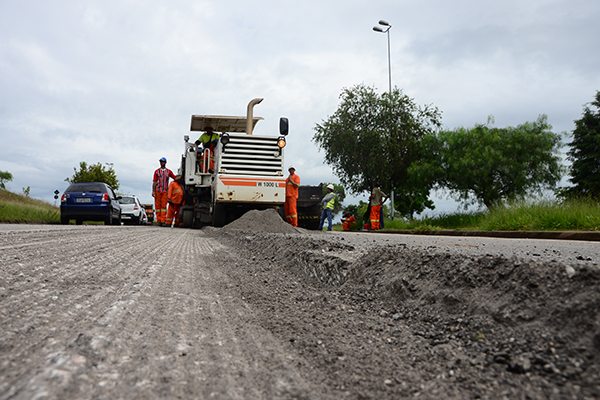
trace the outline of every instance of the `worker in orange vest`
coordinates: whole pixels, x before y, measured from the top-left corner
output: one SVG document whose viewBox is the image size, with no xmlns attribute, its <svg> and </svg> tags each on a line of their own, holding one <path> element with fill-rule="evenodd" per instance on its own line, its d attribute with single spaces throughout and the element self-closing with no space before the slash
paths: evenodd
<svg viewBox="0 0 600 400">
<path fill-rule="evenodd" d="M 167 200 L 168 198 L 168 210 L 166 219 L 167 225 L 174 226 L 181 226 L 181 223 L 179 221 L 179 214 L 181 206 L 184 202 L 184 195 L 183 190 L 180 184 L 181 179 L 181 175 L 177 174 L 174 181 L 169 184 L 168 193 Z"/>
<path fill-rule="evenodd" d="M 342 219 L 343 227 L 343 231 L 348 231 L 353 228 L 356 224 L 356 220 L 354 216 L 348 211 L 347 210 L 344 214 L 344 219 Z"/>
<path fill-rule="evenodd" d="M 295 174 L 295 168 L 292 164 L 288 169 L 289 175 L 286 181 L 286 188 L 284 209 L 286 220 L 289 223 L 296 228 L 298 225 L 298 221 L 297 204 L 298 192 L 300 184 L 300 180 L 299 176 Z"/>
</svg>

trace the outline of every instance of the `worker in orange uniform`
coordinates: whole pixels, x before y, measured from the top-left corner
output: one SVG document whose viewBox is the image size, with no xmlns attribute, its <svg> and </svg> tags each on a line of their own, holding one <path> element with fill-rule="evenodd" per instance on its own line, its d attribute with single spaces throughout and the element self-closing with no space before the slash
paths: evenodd
<svg viewBox="0 0 600 400">
<path fill-rule="evenodd" d="M 198 152 L 200 168 L 201 173 L 213 173 L 215 168 L 215 160 L 214 153 L 218 142 L 219 136 L 218 134 L 214 132 L 212 127 L 206 127 L 206 130 L 195 143 L 199 147 Z M 204 161 L 205 157 L 208 157 L 208 170 L 209 171 L 205 170 L 206 166 Z"/>
<path fill-rule="evenodd" d="M 298 225 L 298 221 L 297 204 L 298 192 L 300 184 L 300 180 L 299 176 L 295 174 L 295 168 L 292 164 L 288 169 L 289 175 L 286 181 L 286 189 L 284 209 L 286 220 L 289 223 L 296 228 Z"/>
<path fill-rule="evenodd" d="M 348 211 L 347 210 L 344 214 L 344 218 L 342 220 L 343 225 L 343 229 L 344 231 L 348 231 L 353 228 L 356 224 L 356 220 L 354 216 Z"/>
<path fill-rule="evenodd" d="M 389 197 L 379 189 L 379 183 L 375 182 L 373 185 L 373 189 L 370 198 L 371 209 L 370 216 L 370 222 L 372 230 L 376 230 L 380 229 L 380 211 L 382 206 Z"/>
<path fill-rule="evenodd" d="M 174 226 L 180 226 L 179 217 L 180 208 L 184 201 L 184 195 L 183 190 L 180 184 L 181 179 L 181 175 L 177 174 L 174 181 L 169 184 L 167 199 L 168 203 L 168 210 L 166 219 L 167 225 Z"/>
<path fill-rule="evenodd" d="M 156 222 L 161 226 L 165 226 L 167 210 L 167 197 L 169 182 L 170 178 L 175 178 L 175 174 L 170 170 L 166 168 L 167 160 L 164 156 L 159 161 L 160 165 L 159 169 L 155 170 L 154 174 L 152 190 L 152 195 L 155 199 Z"/>
</svg>

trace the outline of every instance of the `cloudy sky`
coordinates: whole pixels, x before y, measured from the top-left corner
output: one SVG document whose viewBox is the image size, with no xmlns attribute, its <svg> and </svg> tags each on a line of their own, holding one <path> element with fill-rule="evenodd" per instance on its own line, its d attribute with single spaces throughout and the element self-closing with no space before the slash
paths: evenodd
<svg viewBox="0 0 600 400">
<path fill-rule="evenodd" d="M 176 171 L 192 114 L 245 115 L 247 103 L 258 96 L 265 99 L 253 112 L 265 119 L 256 126 L 255 134 L 277 134 L 279 116 L 291 120 L 285 164 L 294 164 L 303 184 L 338 181 L 311 140 L 316 126 L 336 111 L 342 88 L 365 84 L 383 92 L 388 90 L 387 35 L 371 30 L 381 18 L 390 22 L 392 82 L 421 105 L 430 104 L 440 108 L 446 129 L 485 123 L 492 114 L 498 127 L 517 125 L 546 113 L 556 132 L 571 132 L 586 103 L 591 102 L 600 86 L 600 2 L 596 0 L 380 0 L 376 1 L 340 0 L 298 1 L 248 0 L 0 0 L 0 169 L 15 176 L 7 187 L 18 194 L 29 185 L 31 196 L 54 202 L 53 191 L 63 191 L 79 162 L 112 164 L 120 181 L 122 193 L 135 194 L 144 202 L 151 202 L 151 179 L 160 157 L 166 156 L 170 168 Z M 452 211 L 457 207 L 440 196 L 437 209 Z"/>
</svg>

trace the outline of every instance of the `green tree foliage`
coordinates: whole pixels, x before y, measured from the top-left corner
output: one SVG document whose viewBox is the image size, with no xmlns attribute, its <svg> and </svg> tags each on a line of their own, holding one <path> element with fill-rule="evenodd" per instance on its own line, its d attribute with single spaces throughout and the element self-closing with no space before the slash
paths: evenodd
<svg viewBox="0 0 600 400">
<path fill-rule="evenodd" d="M 13 177 L 11 173 L 7 171 L 0 171 L 0 188 L 2 189 L 6 189 L 6 188 L 5 184 L 13 180 Z"/>
<path fill-rule="evenodd" d="M 590 104 L 596 108 L 595 113 L 590 107 L 586 106 L 581 119 L 575 121 L 576 127 L 573 132 L 573 141 L 569 144 L 572 148 L 567 152 L 568 160 L 572 161 L 572 165 L 570 169 L 570 181 L 574 186 L 563 189 L 562 194 L 568 197 L 591 197 L 596 198 L 600 197 L 600 92 L 597 90 L 595 100 Z"/>
<path fill-rule="evenodd" d="M 476 125 L 473 129 L 460 128 L 429 135 L 422 140 L 422 158 L 410 171 L 414 179 L 449 191 L 451 196 L 466 205 L 476 203 L 482 204 L 489 208 L 504 200 L 520 198 L 532 192 L 554 187 L 561 177 L 564 171 L 559 153 L 561 145 L 560 135 L 553 133 L 545 115 L 541 115 L 536 122 L 527 122 L 516 127 L 494 128 L 487 125 Z"/>
<path fill-rule="evenodd" d="M 430 209 L 435 209 L 434 202 L 429 197 L 433 185 L 430 184 L 426 181 L 420 181 L 410 174 L 408 174 L 406 180 L 406 184 L 394 191 L 394 208 L 403 215 L 412 219 L 415 213 L 420 214 L 427 208 Z"/>
<path fill-rule="evenodd" d="M 115 171 L 111 168 L 107 169 L 99 162 L 96 164 L 88 166 L 85 161 L 80 162 L 80 167 L 79 171 L 75 168 L 73 177 L 64 179 L 69 183 L 88 182 L 101 182 L 106 183 L 112 187 L 116 191 L 119 187 L 119 183 Z"/>
<path fill-rule="evenodd" d="M 352 193 L 358 194 L 366 190 L 370 192 L 373 181 L 380 181 L 382 190 L 388 193 L 393 189 L 402 196 L 407 196 L 408 200 L 398 203 L 403 209 L 395 208 L 402 214 L 410 214 L 410 208 L 419 209 L 432 204 L 425 201 L 414 200 L 415 195 L 428 199 L 429 192 L 422 187 L 412 186 L 415 182 L 407 178 L 407 171 L 412 162 L 419 158 L 420 142 L 421 138 L 440 126 L 441 114 L 437 108 L 430 106 L 418 107 L 413 100 L 396 88 L 390 93 L 377 94 L 373 88 L 361 85 L 342 90 L 340 105 L 335 113 L 314 128 L 315 134 L 312 139 L 325 153 L 325 162 L 330 165 L 342 184 Z"/>
</svg>

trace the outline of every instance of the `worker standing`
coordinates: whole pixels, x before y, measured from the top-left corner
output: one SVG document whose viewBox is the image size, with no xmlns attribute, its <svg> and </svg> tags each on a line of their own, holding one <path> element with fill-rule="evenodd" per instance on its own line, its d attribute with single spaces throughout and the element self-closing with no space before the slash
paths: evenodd
<svg viewBox="0 0 600 400">
<path fill-rule="evenodd" d="M 167 200 L 169 180 L 171 178 L 175 178 L 174 172 L 166 168 L 167 159 L 163 157 L 159 160 L 160 166 L 154 173 L 152 191 L 152 195 L 155 200 L 156 222 L 161 226 L 165 226 L 167 210 Z"/>
<path fill-rule="evenodd" d="M 181 175 L 179 174 L 175 176 L 174 181 L 169 184 L 167 198 L 168 204 L 168 208 L 166 220 L 167 225 L 174 226 L 180 226 L 179 217 L 180 208 L 184 201 L 184 196 L 182 188 L 180 184 L 181 179 Z"/>
<path fill-rule="evenodd" d="M 373 189 L 370 198 L 371 203 L 370 222 L 372 230 L 376 230 L 380 229 L 380 211 L 383 205 L 388 198 L 388 196 L 379 189 L 379 183 L 375 182 L 373 185 Z"/>
<path fill-rule="evenodd" d="M 219 136 L 218 134 L 214 132 L 212 127 L 205 127 L 206 130 L 195 143 L 198 146 L 202 146 L 202 150 L 198 149 L 198 153 L 201 154 L 199 158 L 200 168 L 201 173 L 206 173 L 205 158 L 208 157 L 208 172 L 213 174 L 215 166 L 215 160 L 214 153 L 218 142 Z"/>
<path fill-rule="evenodd" d="M 295 174 L 295 168 L 292 164 L 288 169 L 289 175 L 286 181 L 286 189 L 284 209 L 286 221 L 296 228 L 298 225 L 298 221 L 297 204 L 298 192 L 300 184 L 300 180 L 299 176 Z"/>
<path fill-rule="evenodd" d="M 322 213 L 318 230 L 322 231 L 325 219 L 329 220 L 328 221 L 328 231 L 332 231 L 332 218 L 335 201 L 335 195 L 333 192 L 334 188 L 334 184 L 329 184 L 326 189 L 328 193 L 322 198 L 321 202 L 323 206 L 323 211 Z"/>
</svg>

